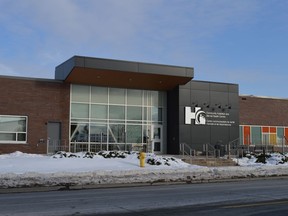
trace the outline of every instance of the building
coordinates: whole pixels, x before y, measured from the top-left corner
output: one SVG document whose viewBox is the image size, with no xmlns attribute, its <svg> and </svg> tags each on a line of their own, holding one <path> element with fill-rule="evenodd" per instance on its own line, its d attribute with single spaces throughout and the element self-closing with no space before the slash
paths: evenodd
<svg viewBox="0 0 288 216">
<path fill-rule="evenodd" d="M 95 58 L 75 56 L 56 67 L 54 79 L 38 79 L 0 76 L 0 89 L 2 93 L 0 97 L 0 153 L 6 153 L 17 151 L 40 153 L 45 153 L 60 150 L 73 151 L 130 150 L 136 146 L 145 146 L 146 150 L 164 154 L 179 154 L 179 143 L 184 143 L 192 149 L 202 152 L 203 144 L 218 145 L 225 145 L 239 139 L 242 144 L 250 144 L 254 142 L 260 126 L 263 131 L 269 128 L 269 140 L 274 140 L 272 132 L 275 125 L 277 137 L 287 137 L 287 119 L 281 122 L 281 117 L 277 123 L 272 124 L 273 119 L 267 122 L 249 118 L 260 109 L 248 109 L 256 98 L 239 96 L 237 84 L 195 81 L 193 68 Z M 279 100 L 282 105 L 276 108 L 286 109 L 288 105 L 287 100 Z M 261 136 L 267 132 L 261 132 Z"/>
<path fill-rule="evenodd" d="M 245 96 L 240 96 L 239 100 L 240 102 L 240 143 L 243 145 L 265 145 L 280 146 L 280 147 L 288 145 L 288 99 L 270 98 L 265 97 Z"/>
</svg>

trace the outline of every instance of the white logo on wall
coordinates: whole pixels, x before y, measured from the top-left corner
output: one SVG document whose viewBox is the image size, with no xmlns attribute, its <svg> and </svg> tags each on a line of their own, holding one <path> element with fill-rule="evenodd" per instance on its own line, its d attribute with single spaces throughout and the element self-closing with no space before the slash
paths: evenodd
<svg viewBox="0 0 288 216">
<path fill-rule="evenodd" d="M 223 112 L 212 111 L 214 112 L 207 111 L 203 111 L 201 107 L 195 107 L 193 112 L 191 107 L 185 107 L 185 124 L 192 124 L 192 120 L 194 120 L 195 123 L 193 124 L 198 125 L 218 126 L 230 126 L 235 125 L 235 121 L 234 119 L 230 119 L 230 113 L 226 111 L 220 110 Z"/>
<path fill-rule="evenodd" d="M 206 123 L 206 113 L 203 111 L 201 107 L 196 107 L 194 108 L 194 112 L 192 112 L 192 108 L 190 107 L 185 107 L 185 124 L 192 124 L 192 119 L 196 120 L 195 121 L 195 125 L 205 125 Z"/>
</svg>

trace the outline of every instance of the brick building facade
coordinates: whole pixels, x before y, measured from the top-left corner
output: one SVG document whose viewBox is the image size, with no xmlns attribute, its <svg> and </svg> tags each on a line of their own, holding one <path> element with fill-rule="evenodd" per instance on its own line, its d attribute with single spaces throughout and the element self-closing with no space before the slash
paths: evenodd
<svg viewBox="0 0 288 216">
<path fill-rule="evenodd" d="M 6 77 L 1 77 L 0 82 L 0 104 L 1 102 L 0 111 L 1 116 L 20 116 L 27 117 L 26 140 L 25 144 L 21 144 L 13 143 L 13 139 L 10 143 L 0 143 L 0 153 L 7 153 L 16 151 L 40 153 L 46 153 L 47 131 L 48 124 L 52 122 L 57 122 L 61 123 L 61 136 L 67 138 L 69 137 L 69 92 L 69 84 L 52 80 L 29 79 Z M 12 132 L 14 131 L 8 131 L 7 134 Z"/>
<path fill-rule="evenodd" d="M 74 151 L 125 150 L 130 149 L 134 145 L 149 145 L 152 152 L 174 154 L 179 154 L 179 143 L 188 145 L 193 149 L 201 151 L 204 143 L 225 145 L 235 140 L 244 145 L 288 145 L 288 119 L 287 115 L 288 105 L 288 100 L 282 99 L 248 96 L 239 96 L 237 84 L 219 83 L 191 80 L 195 77 L 193 68 L 142 63 L 74 56 L 57 67 L 55 71 L 55 79 L 37 79 L 0 76 L 0 153 L 8 153 L 16 151 L 31 153 L 46 153 L 55 151 L 56 148 L 48 149 L 54 145 L 62 149 Z"/>
<path fill-rule="evenodd" d="M 240 140 L 241 144 L 248 145 L 277 145 L 288 144 L 288 118 L 287 114 L 288 108 L 288 100 L 286 99 L 273 98 L 252 96 L 240 96 L 239 98 L 240 114 L 239 112 L 240 124 Z"/>
</svg>

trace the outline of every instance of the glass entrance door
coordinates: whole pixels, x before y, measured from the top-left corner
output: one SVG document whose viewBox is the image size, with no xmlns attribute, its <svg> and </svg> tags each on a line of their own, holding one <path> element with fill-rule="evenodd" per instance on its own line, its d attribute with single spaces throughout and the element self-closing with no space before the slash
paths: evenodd
<svg viewBox="0 0 288 216">
<path fill-rule="evenodd" d="M 152 136 L 152 148 L 154 153 L 162 153 L 162 138 L 163 140 L 162 135 L 163 137 L 162 130 L 162 126 L 160 125 L 153 125 Z"/>
</svg>

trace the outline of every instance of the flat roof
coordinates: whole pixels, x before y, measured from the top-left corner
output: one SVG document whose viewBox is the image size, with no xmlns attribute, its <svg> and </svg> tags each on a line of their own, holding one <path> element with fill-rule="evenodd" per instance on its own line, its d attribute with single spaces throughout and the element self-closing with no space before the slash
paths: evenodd
<svg viewBox="0 0 288 216">
<path fill-rule="evenodd" d="M 191 67 L 185 67 L 165 65 L 117 60 L 78 56 L 74 56 L 55 68 L 55 79 L 69 83 L 91 85 L 125 88 L 145 89 L 156 90 L 167 90 L 175 88 L 176 86 L 185 84 L 194 78 L 194 69 Z"/>
<path fill-rule="evenodd" d="M 288 100 L 288 98 L 274 97 L 268 96 L 264 96 L 250 95 L 238 95 L 243 98 L 247 97 L 248 99 L 248 97 L 253 98 L 270 99 L 279 100 Z"/>
</svg>

